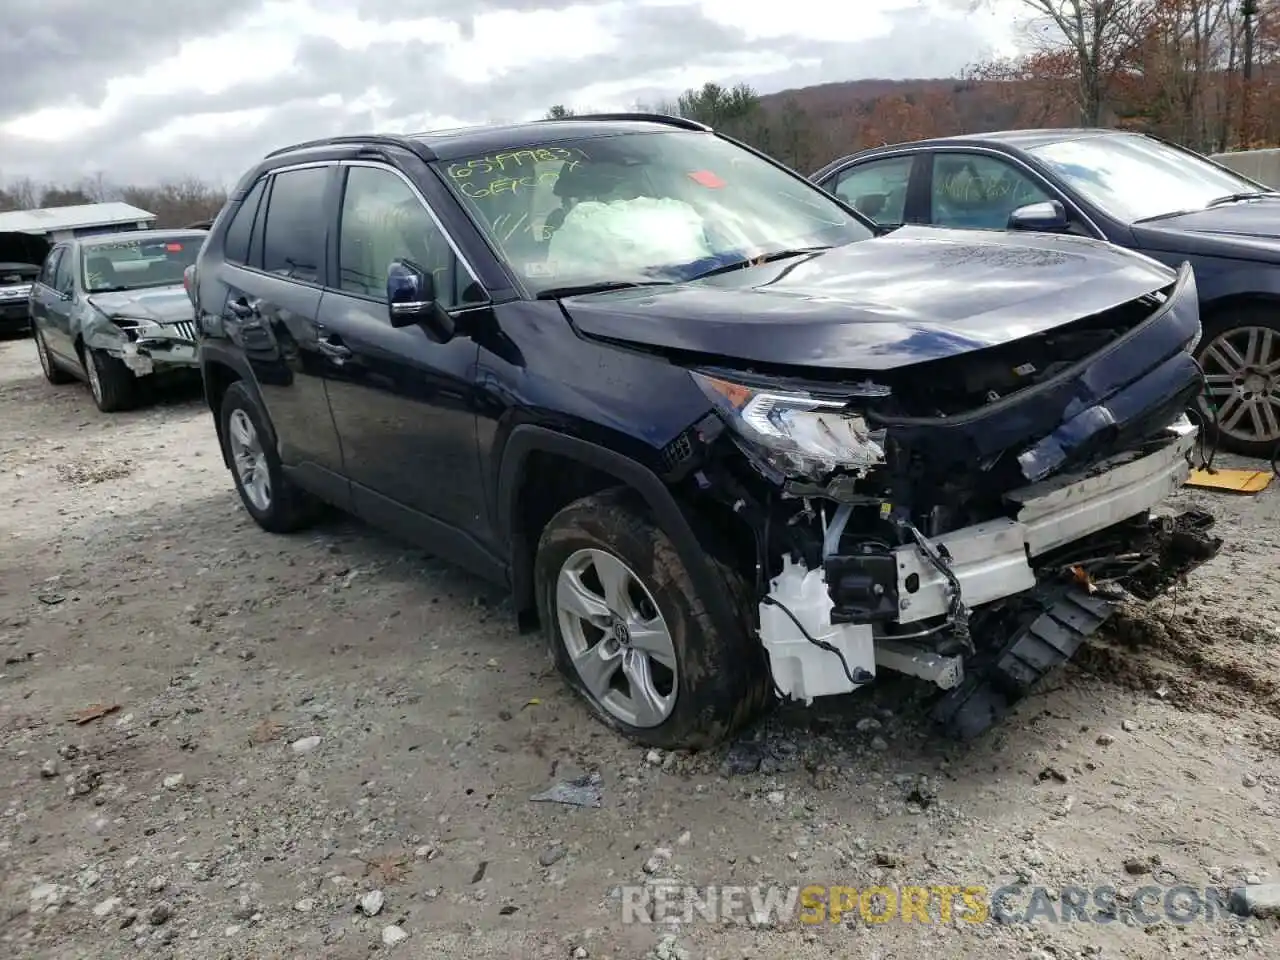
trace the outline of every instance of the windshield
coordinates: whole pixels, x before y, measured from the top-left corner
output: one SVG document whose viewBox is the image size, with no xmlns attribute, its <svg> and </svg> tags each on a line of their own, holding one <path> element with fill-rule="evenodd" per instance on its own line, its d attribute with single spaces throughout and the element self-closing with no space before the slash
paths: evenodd
<svg viewBox="0 0 1280 960">
<path fill-rule="evenodd" d="M 87 244 L 82 249 L 83 279 L 85 290 L 90 293 L 182 284 L 184 268 L 194 263 L 206 234 L 176 234 L 171 236 L 123 239 Z"/>
<path fill-rule="evenodd" d="M 1144 136 L 1126 134 L 1080 138 L 1033 147 L 1029 150 L 1083 195 L 1114 217 L 1129 223 L 1164 215 L 1203 209 L 1213 200 L 1234 194 L 1259 192 L 1260 186 L 1195 156 Z"/>
<path fill-rule="evenodd" d="M 484 232 L 533 293 L 600 284 L 679 282 L 724 266 L 790 251 L 841 245 L 873 236 L 873 230 L 840 207 L 827 193 L 729 142 L 701 132 L 665 131 L 564 140 L 439 164 L 443 175 Z"/>
</svg>

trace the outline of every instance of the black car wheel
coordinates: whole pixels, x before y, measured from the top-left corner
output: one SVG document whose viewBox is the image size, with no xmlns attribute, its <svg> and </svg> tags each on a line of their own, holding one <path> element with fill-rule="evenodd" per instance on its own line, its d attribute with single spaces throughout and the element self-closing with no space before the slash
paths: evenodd
<svg viewBox="0 0 1280 960">
<path fill-rule="evenodd" d="M 1206 377 L 1212 410 L 1207 411 L 1211 431 L 1216 430 L 1217 446 L 1226 451 L 1252 457 L 1269 457 L 1280 442 L 1280 313 L 1259 304 L 1246 307 L 1206 322 L 1198 357 Z"/>
<path fill-rule="evenodd" d="M 82 355 L 90 391 L 95 403 L 102 412 L 117 412 L 133 408 L 137 399 L 137 380 L 122 361 L 96 349 L 85 347 Z"/>
<path fill-rule="evenodd" d="M 74 376 L 60 366 L 49 351 L 42 333 L 36 328 L 33 333 L 38 357 L 45 377 L 49 383 L 56 385 L 66 384 L 74 380 Z"/>
<path fill-rule="evenodd" d="M 273 533 L 290 533 L 306 527 L 315 519 L 319 505 L 311 496 L 289 481 L 284 475 L 278 453 L 272 440 L 274 434 L 267 415 L 243 383 L 237 382 L 228 387 L 222 401 L 220 415 L 220 437 L 239 495 L 246 510 L 260 527 Z"/>
<path fill-rule="evenodd" d="M 578 500 L 561 510 L 542 531 L 535 561 L 535 584 L 540 616 L 556 667 L 603 721 L 636 742 L 669 749 L 702 749 L 723 739 L 756 716 L 768 702 L 772 690 L 763 651 L 744 623 L 729 636 L 712 623 L 670 538 L 652 521 L 642 502 L 628 491 L 616 490 Z M 744 613 L 745 595 L 740 577 L 709 556 Z"/>
</svg>

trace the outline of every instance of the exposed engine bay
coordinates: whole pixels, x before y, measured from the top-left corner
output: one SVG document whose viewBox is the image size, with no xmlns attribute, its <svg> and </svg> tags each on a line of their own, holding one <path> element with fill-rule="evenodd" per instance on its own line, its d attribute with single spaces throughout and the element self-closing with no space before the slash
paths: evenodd
<svg viewBox="0 0 1280 960">
<path fill-rule="evenodd" d="M 717 410 L 666 450 L 670 480 L 690 485 L 690 495 L 719 502 L 727 536 L 750 545 L 739 552 L 754 581 L 761 640 L 779 696 L 803 701 L 856 690 L 885 669 L 923 678 L 944 691 L 934 716 L 956 736 L 971 737 L 986 728 L 1050 669 L 1068 659 L 1126 597 L 1151 600 L 1217 553 L 1222 541 L 1210 535 L 1213 517 L 1198 513 L 1161 517 L 1156 509 L 1187 480 L 1197 451 L 1198 430 L 1184 414 L 1205 384 L 1191 353 L 1201 334 L 1194 279 L 1185 266 L 1175 284 L 1106 312 L 1005 345 L 837 383 L 731 368 L 702 368 L 692 373 Z"/>
</svg>

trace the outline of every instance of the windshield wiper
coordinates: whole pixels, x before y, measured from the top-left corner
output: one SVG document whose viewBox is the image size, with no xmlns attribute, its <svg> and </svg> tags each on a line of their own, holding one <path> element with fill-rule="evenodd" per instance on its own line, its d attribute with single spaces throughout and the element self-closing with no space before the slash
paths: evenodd
<svg viewBox="0 0 1280 960">
<path fill-rule="evenodd" d="M 747 259 L 716 267 L 690 278 L 690 282 L 695 281 L 749 267 L 784 259 L 807 255 L 832 249 L 830 245 L 808 247 L 788 249 L 767 254 L 751 259 Z"/>
<path fill-rule="evenodd" d="M 1280 195 L 1277 191 L 1262 190 L 1264 191 L 1241 192 L 1228 195 L 1217 198 L 1206 204 L 1206 209 L 1231 203 L 1239 202 L 1255 198 L 1266 197 L 1276 197 Z"/>
<path fill-rule="evenodd" d="M 552 300 L 561 298 L 615 290 L 653 286 L 669 285 L 668 281 L 603 281 L 549 288 L 541 291 L 537 294 L 536 299 L 541 300 Z"/>
<path fill-rule="evenodd" d="M 135 288 L 133 288 L 128 286 L 119 285 L 113 286 L 94 288 L 87 291 L 90 295 L 99 293 L 118 292 L 125 292 Z"/>
</svg>

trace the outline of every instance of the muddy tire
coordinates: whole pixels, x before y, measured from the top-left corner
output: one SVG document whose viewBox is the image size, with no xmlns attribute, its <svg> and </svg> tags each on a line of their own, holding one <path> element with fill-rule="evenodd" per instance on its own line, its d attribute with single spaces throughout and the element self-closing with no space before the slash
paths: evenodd
<svg viewBox="0 0 1280 960">
<path fill-rule="evenodd" d="M 602 721 L 635 742 L 666 749 L 705 749 L 726 738 L 757 716 L 772 701 L 770 677 L 764 653 L 752 631 L 748 597 L 742 578 L 727 565 L 707 555 L 743 617 L 729 636 L 717 629 L 668 535 L 656 524 L 642 500 L 628 490 L 616 489 L 575 501 L 555 515 L 542 532 L 535 560 L 535 589 L 541 622 L 556 667 Z"/>
<path fill-rule="evenodd" d="M 1269 459 L 1280 444 L 1280 320 L 1271 304 L 1247 303 L 1211 314 L 1205 318 L 1202 339 L 1197 348 L 1197 359 L 1205 373 L 1216 414 L 1205 409 L 1203 396 L 1196 404 L 1204 416 L 1206 440 L 1224 452 L 1265 459 Z"/>
<path fill-rule="evenodd" d="M 100 411 L 108 413 L 124 411 L 133 408 L 138 402 L 137 380 L 123 362 L 101 351 L 84 346 L 82 355 L 91 395 Z"/>
<path fill-rule="evenodd" d="M 219 414 L 221 444 L 244 508 L 262 529 L 275 533 L 291 533 L 309 526 L 322 511 L 319 502 L 285 477 L 274 440 L 275 435 L 266 413 L 243 383 L 236 382 L 226 389 Z"/>
<path fill-rule="evenodd" d="M 76 378 L 69 372 L 60 366 L 48 349 L 42 333 L 33 324 L 33 335 L 43 374 L 48 382 L 54 385 L 63 385 L 73 382 Z"/>
</svg>

